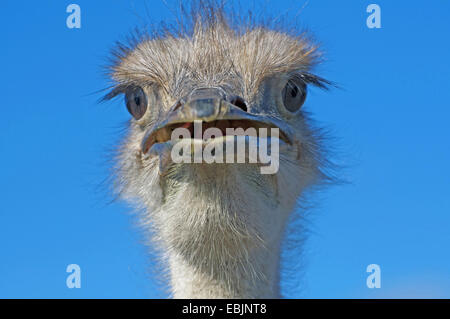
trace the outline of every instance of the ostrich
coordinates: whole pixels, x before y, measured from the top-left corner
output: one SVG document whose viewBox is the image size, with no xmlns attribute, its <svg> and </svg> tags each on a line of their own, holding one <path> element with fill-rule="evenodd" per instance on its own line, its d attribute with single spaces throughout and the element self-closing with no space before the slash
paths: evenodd
<svg viewBox="0 0 450 319">
<path fill-rule="evenodd" d="M 149 35 L 138 34 L 128 45 L 119 44 L 114 55 L 115 59 L 109 69 L 113 85 L 105 100 L 123 95 L 127 109 L 131 115 L 126 136 L 118 150 L 117 163 L 114 170 L 115 188 L 120 196 L 128 201 L 140 212 L 139 219 L 160 251 L 167 268 L 170 291 L 173 298 L 280 298 L 280 248 L 291 214 L 304 199 L 304 194 L 313 187 L 329 180 L 321 130 L 315 127 L 303 108 L 309 84 L 326 89 L 330 83 L 311 72 L 322 57 L 317 47 L 304 32 L 296 34 L 242 19 L 238 22 L 220 5 L 202 3 L 177 29 L 164 28 Z M 279 169 L 275 174 L 261 174 L 261 163 L 176 163 L 171 156 L 171 132 L 177 128 L 186 128 L 192 131 L 193 125 L 200 121 L 204 129 L 214 127 L 224 132 L 226 128 L 279 128 L 279 138 L 256 137 L 269 143 L 280 142 Z M 194 136 L 188 143 L 196 142 Z"/>
</svg>

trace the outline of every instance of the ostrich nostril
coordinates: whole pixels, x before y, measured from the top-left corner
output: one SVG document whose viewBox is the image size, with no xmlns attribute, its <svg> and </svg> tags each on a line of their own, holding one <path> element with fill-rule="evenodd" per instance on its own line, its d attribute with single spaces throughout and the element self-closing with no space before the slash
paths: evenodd
<svg viewBox="0 0 450 319">
<path fill-rule="evenodd" d="M 236 96 L 231 99 L 231 103 L 243 110 L 244 112 L 248 112 L 247 105 L 244 100 L 244 99 L 238 96 Z"/>
</svg>

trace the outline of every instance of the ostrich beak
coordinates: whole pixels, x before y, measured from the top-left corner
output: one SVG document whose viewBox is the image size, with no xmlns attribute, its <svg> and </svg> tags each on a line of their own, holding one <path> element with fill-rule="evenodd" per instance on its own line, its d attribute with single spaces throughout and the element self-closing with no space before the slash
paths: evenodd
<svg viewBox="0 0 450 319">
<path fill-rule="evenodd" d="M 227 97 L 226 93 L 220 88 L 200 88 L 195 90 L 184 99 L 181 100 L 172 107 L 167 114 L 166 118 L 154 125 L 146 134 L 142 142 L 142 153 L 147 154 L 153 145 L 169 141 L 171 137 L 171 133 L 175 128 L 182 127 L 192 129 L 192 124 L 196 121 L 205 122 L 207 127 L 216 127 L 224 129 L 229 128 L 241 128 L 245 129 L 250 127 L 259 128 L 279 128 L 279 140 L 292 146 L 292 134 L 291 130 L 284 121 L 270 116 L 249 113 L 242 107 L 232 103 L 233 99 Z"/>
</svg>

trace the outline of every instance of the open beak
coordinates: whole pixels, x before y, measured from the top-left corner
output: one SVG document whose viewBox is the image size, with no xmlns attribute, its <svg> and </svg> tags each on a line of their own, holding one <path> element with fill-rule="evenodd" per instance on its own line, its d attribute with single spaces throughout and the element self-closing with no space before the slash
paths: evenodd
<svg viewBox="0 0 450 319">
<path fill-rule="evenodd" d="M 257 133 L 260 128 L 267 128 L 269 133 L 271 128 L 279 128 L 279 139 L 283 142 L 292 145 L 291 131 L 287 125 L 281 120 L 271 117 L 263 115 L 257 115 L 247 112 L 245 107 L 235 102 L 236 99 L 228 98 L 225 92 L 219 88 L 200 88 L 193 91 L 185 100 L 181 100 L 175 105 L 171 109 L 168 113 L 166 118 L 153 126 L 146 134 L 142 142 L 142 151 L 145 155 L 155 144 L 164 143 L 170 140 L 173 129 L 181 127 L 191 130 L 191 136 L 194 137 L 192 133 L 194 121 L 202 121 L 204 128 L 215 127 L 221 129 L 225 137 L 226 133 L 226 128 L 242 128 L 245 130 L 248 128 L 255 128 Z"/>
</svg>

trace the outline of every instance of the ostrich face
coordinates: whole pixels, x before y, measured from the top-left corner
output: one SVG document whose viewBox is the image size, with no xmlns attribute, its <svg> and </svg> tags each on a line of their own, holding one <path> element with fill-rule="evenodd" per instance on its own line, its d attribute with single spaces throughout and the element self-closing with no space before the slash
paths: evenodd
<svg viewBox="0 0 450 319">
<path fill-rule="evenodd" d="M 316 138 L 317 132 L 310 127 L 308 119 L 301 107 L 305 101 L 307 85 L 311 84 L 324 87 L 326 81 L 311 74 L 310 70 L 317 61 L 318 53 L 303 35 L 296 37 L 262 28 L 249 28 L 243 32 L 236 32 L 218 17 L 207 23 L 198 20 L 192 35 L 169 35 L 138 41 L 134 48 L 122 48 L 117 64 L 113 66 L 112 76 L 117 85 L 108 97 L 124 94 L 127 107 L 131 114 L 129 133 L 120 150 L 117 171 L 120 193 L 146 211 L 142 219 L 156 228 L 159 238 L 168 246 L 181 252 L 189 251 L 188 258 L 212 256 L 206 252 L 215 251 L 214 255 L 236 254 L 232 247 L 252 246 L 258 242 L 275 240 L 280 233 L 301 192 L 320 177 L 320 148 Z M 198 164 L 174 163 L 171 157 L 171 131 L 180 127 L 192 130 L 194 121 L 202 121 L 203 129 L 214 126 L 224 132 L 226 128 L 279 128 L 279 169 L 275 174 L 261 175 L 261 163 L 202 163 Z"/>
</svg>

